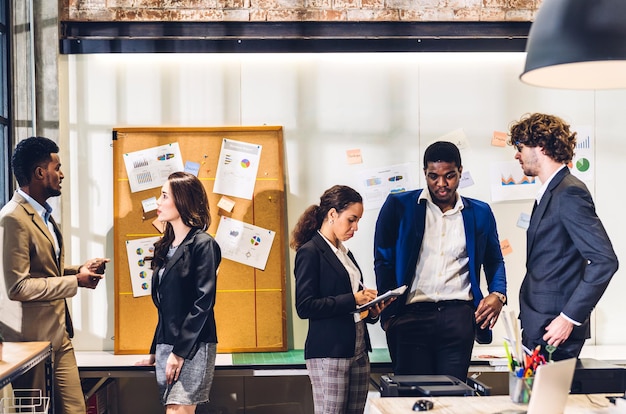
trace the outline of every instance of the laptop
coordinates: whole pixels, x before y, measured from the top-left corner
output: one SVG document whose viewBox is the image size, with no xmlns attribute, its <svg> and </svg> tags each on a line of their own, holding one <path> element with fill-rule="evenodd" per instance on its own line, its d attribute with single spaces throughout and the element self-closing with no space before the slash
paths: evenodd
<svg viewBox="0 0 626 414">
<path fill-rule="evenodd" d="M 573 378 L 577 360 L 575 357 L 570 359 L 540 365 L 536 370 L 527 411 L 507 410 L 506 413 L 547 414 L 560 414 L 564 413 Z"/>
</svg>

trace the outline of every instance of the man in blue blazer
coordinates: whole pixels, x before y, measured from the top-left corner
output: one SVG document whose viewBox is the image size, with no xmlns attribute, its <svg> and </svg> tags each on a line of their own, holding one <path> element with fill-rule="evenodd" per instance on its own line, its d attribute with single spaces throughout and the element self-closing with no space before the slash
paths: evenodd
<svg viewBox="0 0 626 414">
<path fill-rule="evenodd" d="M 486 203 L 473 199 L 462 197 L 457 193 L 462 171 L 461 157 L 458 148 L 452 143 L 439 141 L 429 146 L 424 153 L 424 170 L 428 191 L 417 190 L 389 195 L 378 216 L 375 235 L 375 269 L 378 291 L 382 293 L 403 285 L 407 286 L 406 292 L 382 312 L 381 323 L 385 331 L 395 374 L 430 374 L 451 375 L 463 380 L 467 377 L 475 337 L 482 343 L 491 343 L 491 331 L 506 300 L 506 282 L 505 269 L 493 213 Z M 480 288 L 481 267 L 484 271 L 490 294 L 484 298 Z"/>
<path fill-rule="evenodd" d="M 590 337 L 590 314 L 606 289 L 618 266 L 618 260 L 608 236 L 596 213 L 592 197 L 584 183 L 570 173 L 567 165 L 572 159 L 576 145 L 576 132 L 570 132 L 570 126 L 556 116 L 535 113 L 524 117 L 512 126 L 510 132 L 510 142 L 517 150 L 515 157 L 519 161 L 525 175 L 539 178 L 542 184 L 527 232 L 527 247 L 526 274 L 520 290 L 520 314 L 523 344 L 532 349 L 540 344 L 545 355 L 547 344 L 558 347 L 552 356 L 555 360 L 578 357 L 586 338 Z"/>
</svg>

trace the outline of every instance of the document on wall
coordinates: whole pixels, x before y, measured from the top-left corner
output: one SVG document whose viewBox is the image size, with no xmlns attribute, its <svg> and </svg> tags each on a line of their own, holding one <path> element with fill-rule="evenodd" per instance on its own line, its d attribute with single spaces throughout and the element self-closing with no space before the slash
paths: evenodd
<svg viewBox="0 0 626 414">
<path fill-rule="evenodd" d="M 377 296 L 376 298 L 369 302 L 365 304 L 358 306 L 353 313 L 360 312 L 368 309 L 374 305 L 381 302 L 393 297 L 401 296 L 407 288 L 406 284 L 394 289 L 390 290 L 381 295 Z"/>
<path fill-rule="evenodd" d="M 358 179 L 359 183 L 358 187 L 359 191 L 363 197 L 363 202 L 365 210 L 372 209 L 379 209 L 383 204 L 389 194 L 407 191 L 416 189 L 420 181 L 415 172 L 420 170 L 416 163 L 404 163 L 377 168 L 365 170 L 359 173 Z"/>
<path fill-rule="evenodd" d="M 577 132 L 575 152 L 572 160 L 569 165 L 571 173 L 580 179 L 585 182 L 590 192 L 593 194 L 594 190 L 595 176 L 595 147 L 594 143 L 593 126 L 573 126 L 571 129 Z"/>
<path fill-rule="evenodd" d="M 184 171 L 184 166 L 178 142 L 168 144 L 128 153 L 125 153 L 123 157 L 130 186 L 131 192 L 136 192 L 161 187 L 171 173 L 179 171 Z"/>
<path fill-rule="evenodd" d="M 504 162 L 495 162 L 490 165 L 490 175 L 491 201 L 495 202 L 513 200 L 535 199 L 541 185 L 540 180 L 535 177 L 526 176 L 521 169 L 518 161 L 506 161 Z"/>
<path fill-rule="evenodd" d="M 134 297 L 147 296 L 151 294 L 151 283 L 152 277 L 151 260 L 154 254 L 154 243 L 159 240 L 159 236 L 130 240 L 126 240 L 126 245 L 129 267 L 132 289 Z"/>
<path fill-rule="evenodd" d="M 267 262 L 275 235 L 274 231 L 266 229 L 236 220 L 228 217 L 222 216 L 219 223 L 215 238 L 221 249 L 222 257 L 231 260 L 263 270 L 264 270 Z"/>
<path fill-rule="evenodd" d="M 232 196 L 251 200 L 253 196 L 259 164 L 262 147 L 261 145 L 231 140 L 224 137 L 219 157 L 213 192 L 219 194 Z"/>
</svg>

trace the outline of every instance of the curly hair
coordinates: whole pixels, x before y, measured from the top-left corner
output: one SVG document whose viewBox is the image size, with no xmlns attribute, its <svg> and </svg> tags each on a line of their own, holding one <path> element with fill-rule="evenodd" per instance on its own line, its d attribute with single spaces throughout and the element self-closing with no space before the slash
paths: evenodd
<svg viewBox="0 0 626 414">
<path fill-rule="evenodd" d="M 570 125 L 566 123 L 560 118 L 556 116 L 538 113 L 524 115 L 519 121 L 514 123 L 510 128 L 510 138 L 507 143 L 516 147 L 519 151 L 522 144 L 529 147 L 541 147 L 546 155 L 555 161 L 563 163 L 567 163 L 571 161 L 574 155 L 574 150 L 576 146 L 576 132 L 570 132 Z"/>
<path fill-rule="evenodd" d="M 295 250 L 299 249 L 302 245 L 309 241 L 321 226 L 329 211 L 334 208 L 339 214 L 350 206 L 355 203 L 362 203 L 362 197 L 358 192 L 350 187 L 341 185 L 335 185 L 324 192 L 320 198 L 320 205 L 310 205 L 301 216 L 293 230 L 290 242 L 290 247 Z"/>
</svg>

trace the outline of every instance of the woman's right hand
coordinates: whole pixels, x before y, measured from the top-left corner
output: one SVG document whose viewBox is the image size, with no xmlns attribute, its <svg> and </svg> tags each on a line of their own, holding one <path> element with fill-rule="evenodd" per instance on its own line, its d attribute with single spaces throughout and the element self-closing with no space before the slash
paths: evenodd
<svg viewBox="0 0 626 414">
<path fill-rule="evenodd" d="M 153 366 L 155 363 L 155 356 L 154 354 L 150 354 L 149 357 L 136 362 L 135 365 L 136 366 Z"/>
<path fill-rule="evenodd" d="M 361 305 L 365 304 L 369 302 L 377 297 L 377 290 L 373 289 L 364 289 L 355 293 L 354 295 L 357 305 Z"/>
</svg>

